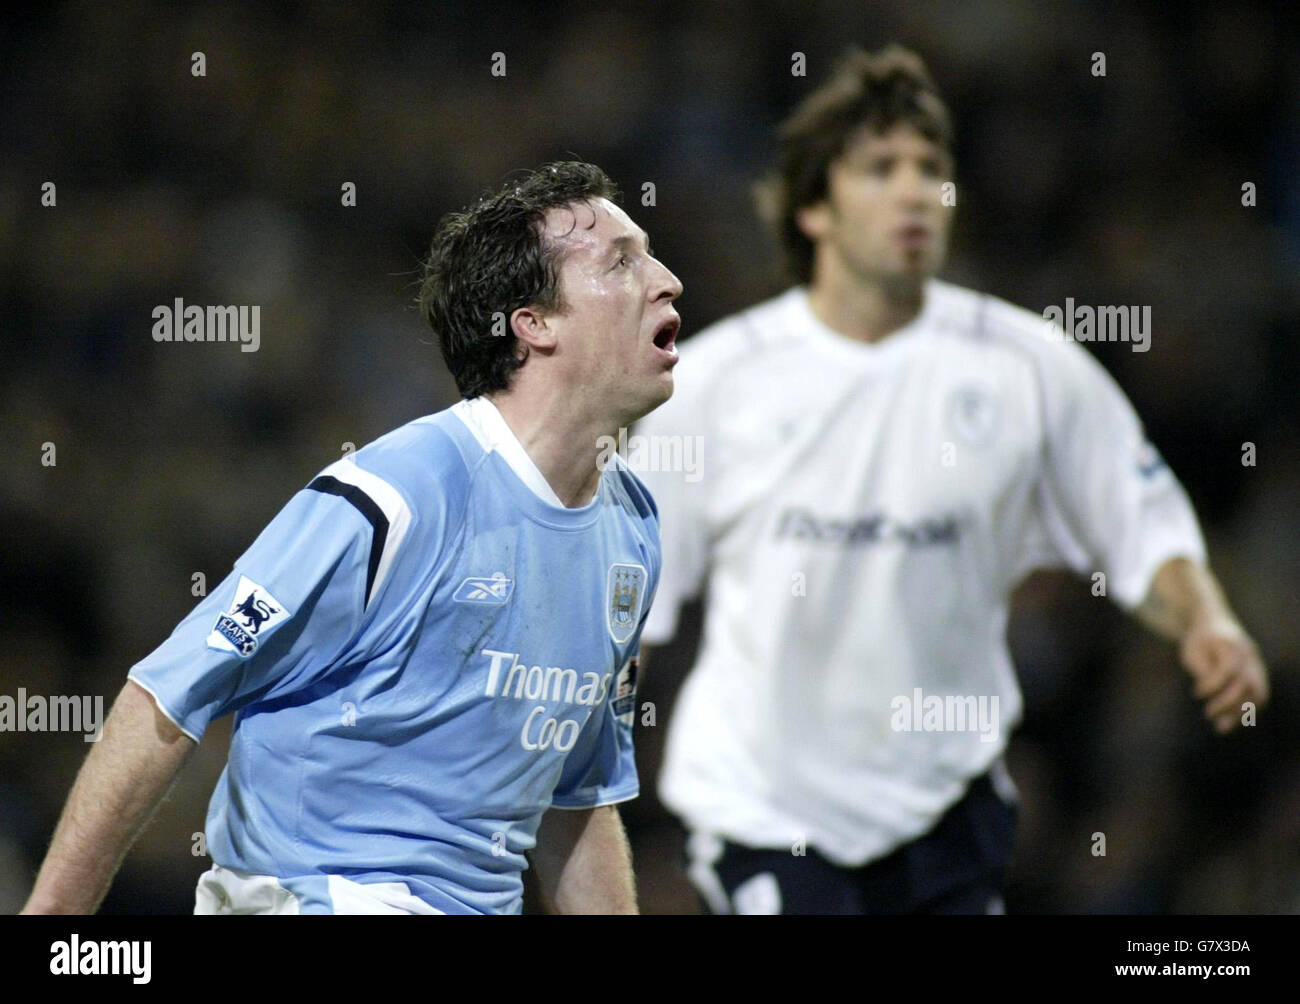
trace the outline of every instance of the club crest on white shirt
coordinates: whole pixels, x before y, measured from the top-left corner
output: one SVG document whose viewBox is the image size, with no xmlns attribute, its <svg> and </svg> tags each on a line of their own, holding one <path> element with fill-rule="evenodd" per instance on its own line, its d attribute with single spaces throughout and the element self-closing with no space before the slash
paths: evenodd
<svg viewBox="0 0 1300 1004">
<path fill-rule="evenodd" d="M 251 656 L 257 649 L 261 638 L 270 633 L 278 625 L 291 617 L 292 613 L 263 587 L 242 574 L 239 579 L 234 599 L 228 609 L 219 616 L 206 640 L 208 647 L 233 652 L 243 658 Z"/>
<path fill-rule="evenodd" d="M 950 392 L 945 408 L 947 424 L 951 432 L 958 440 L 971 447 L 983 447 L 989 445 L 997 434 L 1000 416 L 998 398 L 990 388 L 972 383 L 963 385 Z"/>
<path fill-rule="evenodd" d="M 609 634 L 617 644 L 624 644 L 629 640 L 639 624 L 642 612 L 647 575 L 645 568 L 638 564 L 626 563 L 615 563 L 610 566 L 607 578 L 606 610 Z"/>
</svg>

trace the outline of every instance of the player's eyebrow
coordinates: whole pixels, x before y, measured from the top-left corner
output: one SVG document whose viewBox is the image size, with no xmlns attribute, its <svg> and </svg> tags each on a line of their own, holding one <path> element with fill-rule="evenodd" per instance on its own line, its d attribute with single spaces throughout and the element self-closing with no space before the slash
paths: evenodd
<svg viewBox="0 0 1300 1004">
<path fill-rule="evenodd" d="M 625 251 L 636 247 L 638 242 L 635 238 L 626 235 L 615 238 L 612 242 L 612 248 L 617 251 Z M 645 231 L 640 231 L 641 237 L 643 241 L 643 246 L 648 253 L 651 244 L 649 236 Z"/>
</svg>

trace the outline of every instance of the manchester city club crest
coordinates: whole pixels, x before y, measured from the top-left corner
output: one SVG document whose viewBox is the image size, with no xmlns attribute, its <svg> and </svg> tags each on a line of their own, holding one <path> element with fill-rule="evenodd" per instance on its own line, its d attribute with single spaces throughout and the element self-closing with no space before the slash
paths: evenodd
<svg viewBox="0 0 1300 1004">
<path fill-rule="evenodd" d="M 617 644 L 624 644 L 630 639 L 640 622 L 647 576 L 645 568 L 638 564 L 616 563 L 610 566 L 607 581 L 606 612 L 610 635 Z"/>
</svg>

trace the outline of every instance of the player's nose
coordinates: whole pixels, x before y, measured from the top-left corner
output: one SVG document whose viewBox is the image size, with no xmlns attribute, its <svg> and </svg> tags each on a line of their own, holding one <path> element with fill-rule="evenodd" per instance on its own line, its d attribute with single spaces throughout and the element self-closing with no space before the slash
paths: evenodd
<svg viewBox="0 0 1300 1004">
<path fill-rule="evenodd" d="M 684 289 L 683 285 L 676 275 L 664 265 L 656 260 L 659 272 L 651 286 L 652 294 L 651 298 L 655 301 L 665 299 L 670 302 L 676 300 L 682 293 Z"/>
<path fill-rule="evenodd" d="M 898 167 L 895 177 L 895 187 L 899 202 L 907 209 L 927 208 L 932 202 L 931 183 L 921 169 L 917 165 L 909 164 Z"/>
</svg>

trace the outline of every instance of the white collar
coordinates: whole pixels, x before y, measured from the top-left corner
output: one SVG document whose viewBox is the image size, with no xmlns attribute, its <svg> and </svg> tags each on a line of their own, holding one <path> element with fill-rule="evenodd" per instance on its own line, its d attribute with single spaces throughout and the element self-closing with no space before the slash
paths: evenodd
<svg viewBox="0 0 1300 1004">
<path fill-rule="evenodd" d="M 540 499 L 550 505 L 566 508 L 533 461 L 495 405 L 484 396 L 460 401 L 451 409 L 466 426 L 486 452 L 496 451 L 526 486 Z"/>
</svg>

